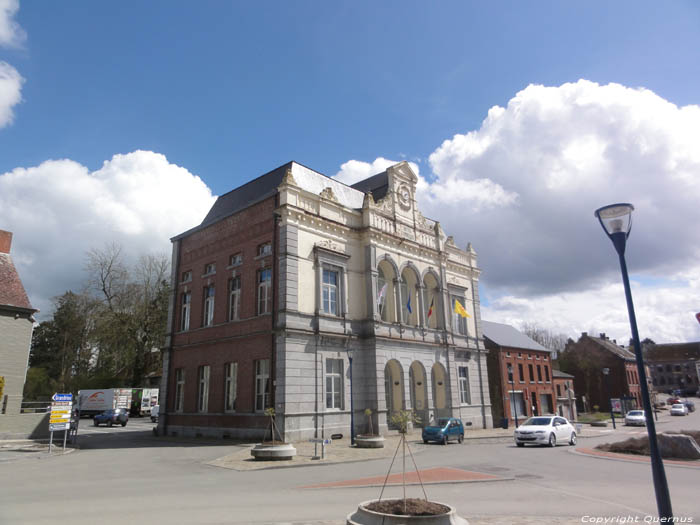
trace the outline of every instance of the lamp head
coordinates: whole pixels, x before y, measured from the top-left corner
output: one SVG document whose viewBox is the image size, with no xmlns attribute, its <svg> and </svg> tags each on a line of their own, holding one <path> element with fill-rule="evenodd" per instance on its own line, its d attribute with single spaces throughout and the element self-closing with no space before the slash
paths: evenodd
<svg viewBox="0 0 700 525">
<path fill-rule="evenodd" d="M 618 253 L 624 254 L 625 244 L 631 230 L 633 205 L 629 203 L 619 203 L 601 207 L 595 211 L 595 215 L 598 219 L 607 236 L 611 239 Z"/>
</svg>

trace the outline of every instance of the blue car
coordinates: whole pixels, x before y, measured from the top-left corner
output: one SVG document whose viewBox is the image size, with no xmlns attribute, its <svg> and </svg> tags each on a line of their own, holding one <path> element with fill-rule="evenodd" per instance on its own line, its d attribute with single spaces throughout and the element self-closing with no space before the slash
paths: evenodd
<svg viewBox="0 0 700 525">
<path fill-rule="evenodd" d="M 118 408 L 116 409 L 109 409 L 100 414 L 94 416 L 93 421 L 94 426 L 98 426 L 101 424 L 105 424 L 110 427 L 116 424 L 121 424 L 122 427 L 126 426 L 128 419 L 128 412 L 122 408 Z"/>
<path fill-rule="evenodd" d="M 437 442 L 446 445 L 450 441 L 456 441 L 463 444 L 464 434 L 464 427 L 462 421 L 458 418 L 450 418 L 442 418 L 438 419 L 437 424 L 425 427 L 422 432 L 422 438 L 424 443 L 433 442 Z"/>
</svg>

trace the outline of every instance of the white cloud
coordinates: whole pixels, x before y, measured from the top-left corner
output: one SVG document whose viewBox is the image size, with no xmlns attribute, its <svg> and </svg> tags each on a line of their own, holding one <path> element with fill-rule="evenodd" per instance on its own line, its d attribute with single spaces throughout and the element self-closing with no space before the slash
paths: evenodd
<svg viewBox="0 0 700 525">
<path fill-rule="evenodd" d="M 22 45 L 26 38 L 25 32 L 13 18 L 19 9 L 19 0 L 0 0 L 0 46 L 14 47 L 18 47 Z"/>
<path fill-rule="evenodd" d="M 563 332 L 573 335 L 599 323 L 599 330 L 613 334 L 613 324 L 628 333 L 624 296 L 608 300 L 611 287 L 619 287 L 620 277 L 617 255 L 592 214 L 597 207 L 616 202 L 632 202 L 635 206 L 634 225 L 626 251 L 631 274 L 666 279 L 676 275 L 678 286 L 639 283 L 639 308 L 649 305 L 648 313 L 640 316 L 640 332 L 663 341 L 698 337 L 697 323 L 684 317 L 686 309 L 700 311 L 696 276 L 690 277 L 700 258 L 700 230 L 697 226 L 697 204 L 700 198 L 700 106 L 678 107 L 647 89 L 635 89 L 616 84 L 601 85 L 585 80 L 554 87 L 530 85 L 515 95 L 504 108 L 496 106 L 489 111 L 480 128 L 447 139 L 429 156 L 433 182 L 421 184 L 417 197 L 424 215 L 441 221 L 444 228 L 462 246 L 471 241 L 478 254 L 484 285 L 494 297 L 502 297 L 486 310 L 492 320 L 561 324 Z M 340 172 L 352 172 L 354 181 L 382 170 L 374 170 L 375 163 L 346 162 Z M 651 324 L 643 327 L 642 318 Z"/>
<path fill-rule="evenodd" d="M 376 174 L 383 172 L 387 168 L 399 162 L 380 157 L 371 163 L 355 160 L 351 160 L 341 165 L 340 170 L 334 177 L 341 182 L 350 185 Z M 414 162 L 408 162 L 415 173 L 419 175 L 419 168 Z"/>
<path fill-rule="evenodd" d="M 21 89 L 24 80 L 15 68 L 5 62 L 0 61 L 0 128 L 7 126 L 13 122 L 14 116 L 13 107 L 22 100 Z"/>
<path fill-rule="evenodd" d="M 146 253 L 171 253 L 169 238 L 200 223 L 215 199 L 203 180 L 184 169 L 168 162 L 165 156 L 147 151 L 136 151 L 128 154 L 115 156 L 94 172 L 72 160 L 49 160 L 36 167 L 16 169 L 0 175 L 0 228 L 14 232 L 12 254 L 33 305 L 42 310 L 42 315 L 50 314 L 50 298 L 70 289 L 80 290 L 85 277 L 83 270 L 87 251 L 113 241 L 120 243 L 126 252 L 134 257 Z"/>
</svg>

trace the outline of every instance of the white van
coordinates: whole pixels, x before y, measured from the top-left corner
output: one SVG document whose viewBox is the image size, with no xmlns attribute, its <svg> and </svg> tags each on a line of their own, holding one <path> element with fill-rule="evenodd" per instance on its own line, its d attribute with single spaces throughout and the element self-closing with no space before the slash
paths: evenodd
<svg viewBox="0 0 700 525">
<path fill-rule="evenodd" d="M 158 421 L 159 409 L 159 405 L 154 405 L 156 406 L 151 407 L 150 416 L 152 422 L 155 423 Z"/>
</svg>

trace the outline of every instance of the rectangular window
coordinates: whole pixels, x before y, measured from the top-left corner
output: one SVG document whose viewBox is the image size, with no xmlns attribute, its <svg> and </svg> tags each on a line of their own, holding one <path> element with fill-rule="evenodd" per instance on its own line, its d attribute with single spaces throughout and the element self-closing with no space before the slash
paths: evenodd
<svg viewBox="0 0 700 525">
<path fill-rule="evenodd" d="M 185 371 L 182 367 L 175 370 L 176 385 L 175 386 L 175 403 L 174 408 L 176 412 L 183 412 L 184 406 L 184 398 L 185 376 Z"/>
<path fill-rule="evenodd" d="M 322 308 L 324 313 L 334 315 L 338 315 L 338 273 L 340 272 L 324 268 L 323 271 L 322 296 Z"/>
<path fill-rule="evenodd" d="M 538 382 L 542 382 L 542 376 L 541 365 L 537 365 L 537 374 Z"/>
<path fill-rule="evenodd" d="M 467 335 L 466 322 L 466 318 L 456 312 L 456 308 L 460 308 L 455 304 L 458 300 L 464 309 L 465 302 L 464 298 L 456 296 L 451 296 L 451 305 L 453 313 L 453 330 L 457 333 L 461 335 Z"/>
<path fill-rule="evenodd" d="M 215 274 L 216 272 L 216 267 L 215 263 L 209 263 L 205 265 L 204 270 L 204 275 L 208 275 Z"/>
<path fill-rule="evenodd" d="M 460 400 L 461 404 L 471 404 L 471 395 L 469 386 L 468 367 L 464 367 L 460 366 L 458 370 L 459 372 L 459 388 Z"/>
<path fill-rule="evenodd" d="M 519 380 L 520 382 L 524 382 L 524 375 L 523 366 L 520 362 L 518 365 Z"/>
<path fill-rule="evenodd" d="M 208 412 L 209 385 L 210 371 L 210 365 L 204 365 L 199 367 L 198 372 L 198 402 L 197 406 L 198 412 L 202 412 L 204 413 Z"/>
<path fill-rule="evenodd" d="M 342 359 L 326 359 L 326 371 L 325 375 L 326 383 L 326 409 L 342 409 L 342 385 L 343 363 Z"/>
<path fill-rule="evenodd" d="M 556 385 L 557 397 L 561 397 L 561 385 L 559 384 Z"/>
<path fill-rule="evenodd" d="M 242 254 L 240 253 L 236 253 L 238 254 L 231 255 L 229 259 L 229 266 L 238 266 L 243 263 L 242 262 Z"/>
<path fill-rule="evenodd" d="M 240 315 L 240 291 L 241 281 L 240 277 L 236 277 L 229 280 L 229 298 L 228 313 L 229 311 L 228 319 L 229 321 L 238 320 Z"/>
<path fill-rule="evenodd" d="M 181 295 L 181 331 L 185 331 L 189 330 L 190 324 L 191 298 L 191 292 L 186 292 Z"/>
<path fill-rule="evenodd" d="M 271 287 L 272 269 L 263 269 L 258 272 L 258 303 L 257 314 L 259 315 L 269 313 L 271 312 Z"/>
<path fill-rule="evenodd" d="M 269 243 L 265 243 L 258 246 L 258 256 L 264 256 L 269 255 L 272 253 L 272 249 L 270 241 Z"/>
<path fill-rule="evenodd" d="M 270 359 L 255 360 L 255 410 L 260 412 L 269 406 L 270 398 Z"/>
<path fill-rule="evenodd" d="M 203 322 L 203 326 L 212 326 L 214 317 L 215 291 L 214 285 L 211 285 L 204 288 L 204 299 Z"/>
<path fill-rule="evenodd" d="M 192 279 L 192 272 L 188 270 L 189 271 L 184 271 L 182 274 L 181 283 L 186 283 L 191 281 Z"/>
<path fill-rule="evenodd" d="M 230 412 L 235 411 L 236 407 L 237 385 L 237 363 L 233 362 L 225 364 L 224 368 L 225 384 L 225 411 Z"/>
<path fill-rule="evenodd" d="M 547 365 L 544 365 L 545 378 L 546 382 L 550 382 L 550 380 L 549 369 Z"/>
<path fill-rule="evenodd" d="M 533 366 L 532 364 L 528 364 L 529 378 L 530 382 L 534 382 L 534 371 Z"/>
</svg>

